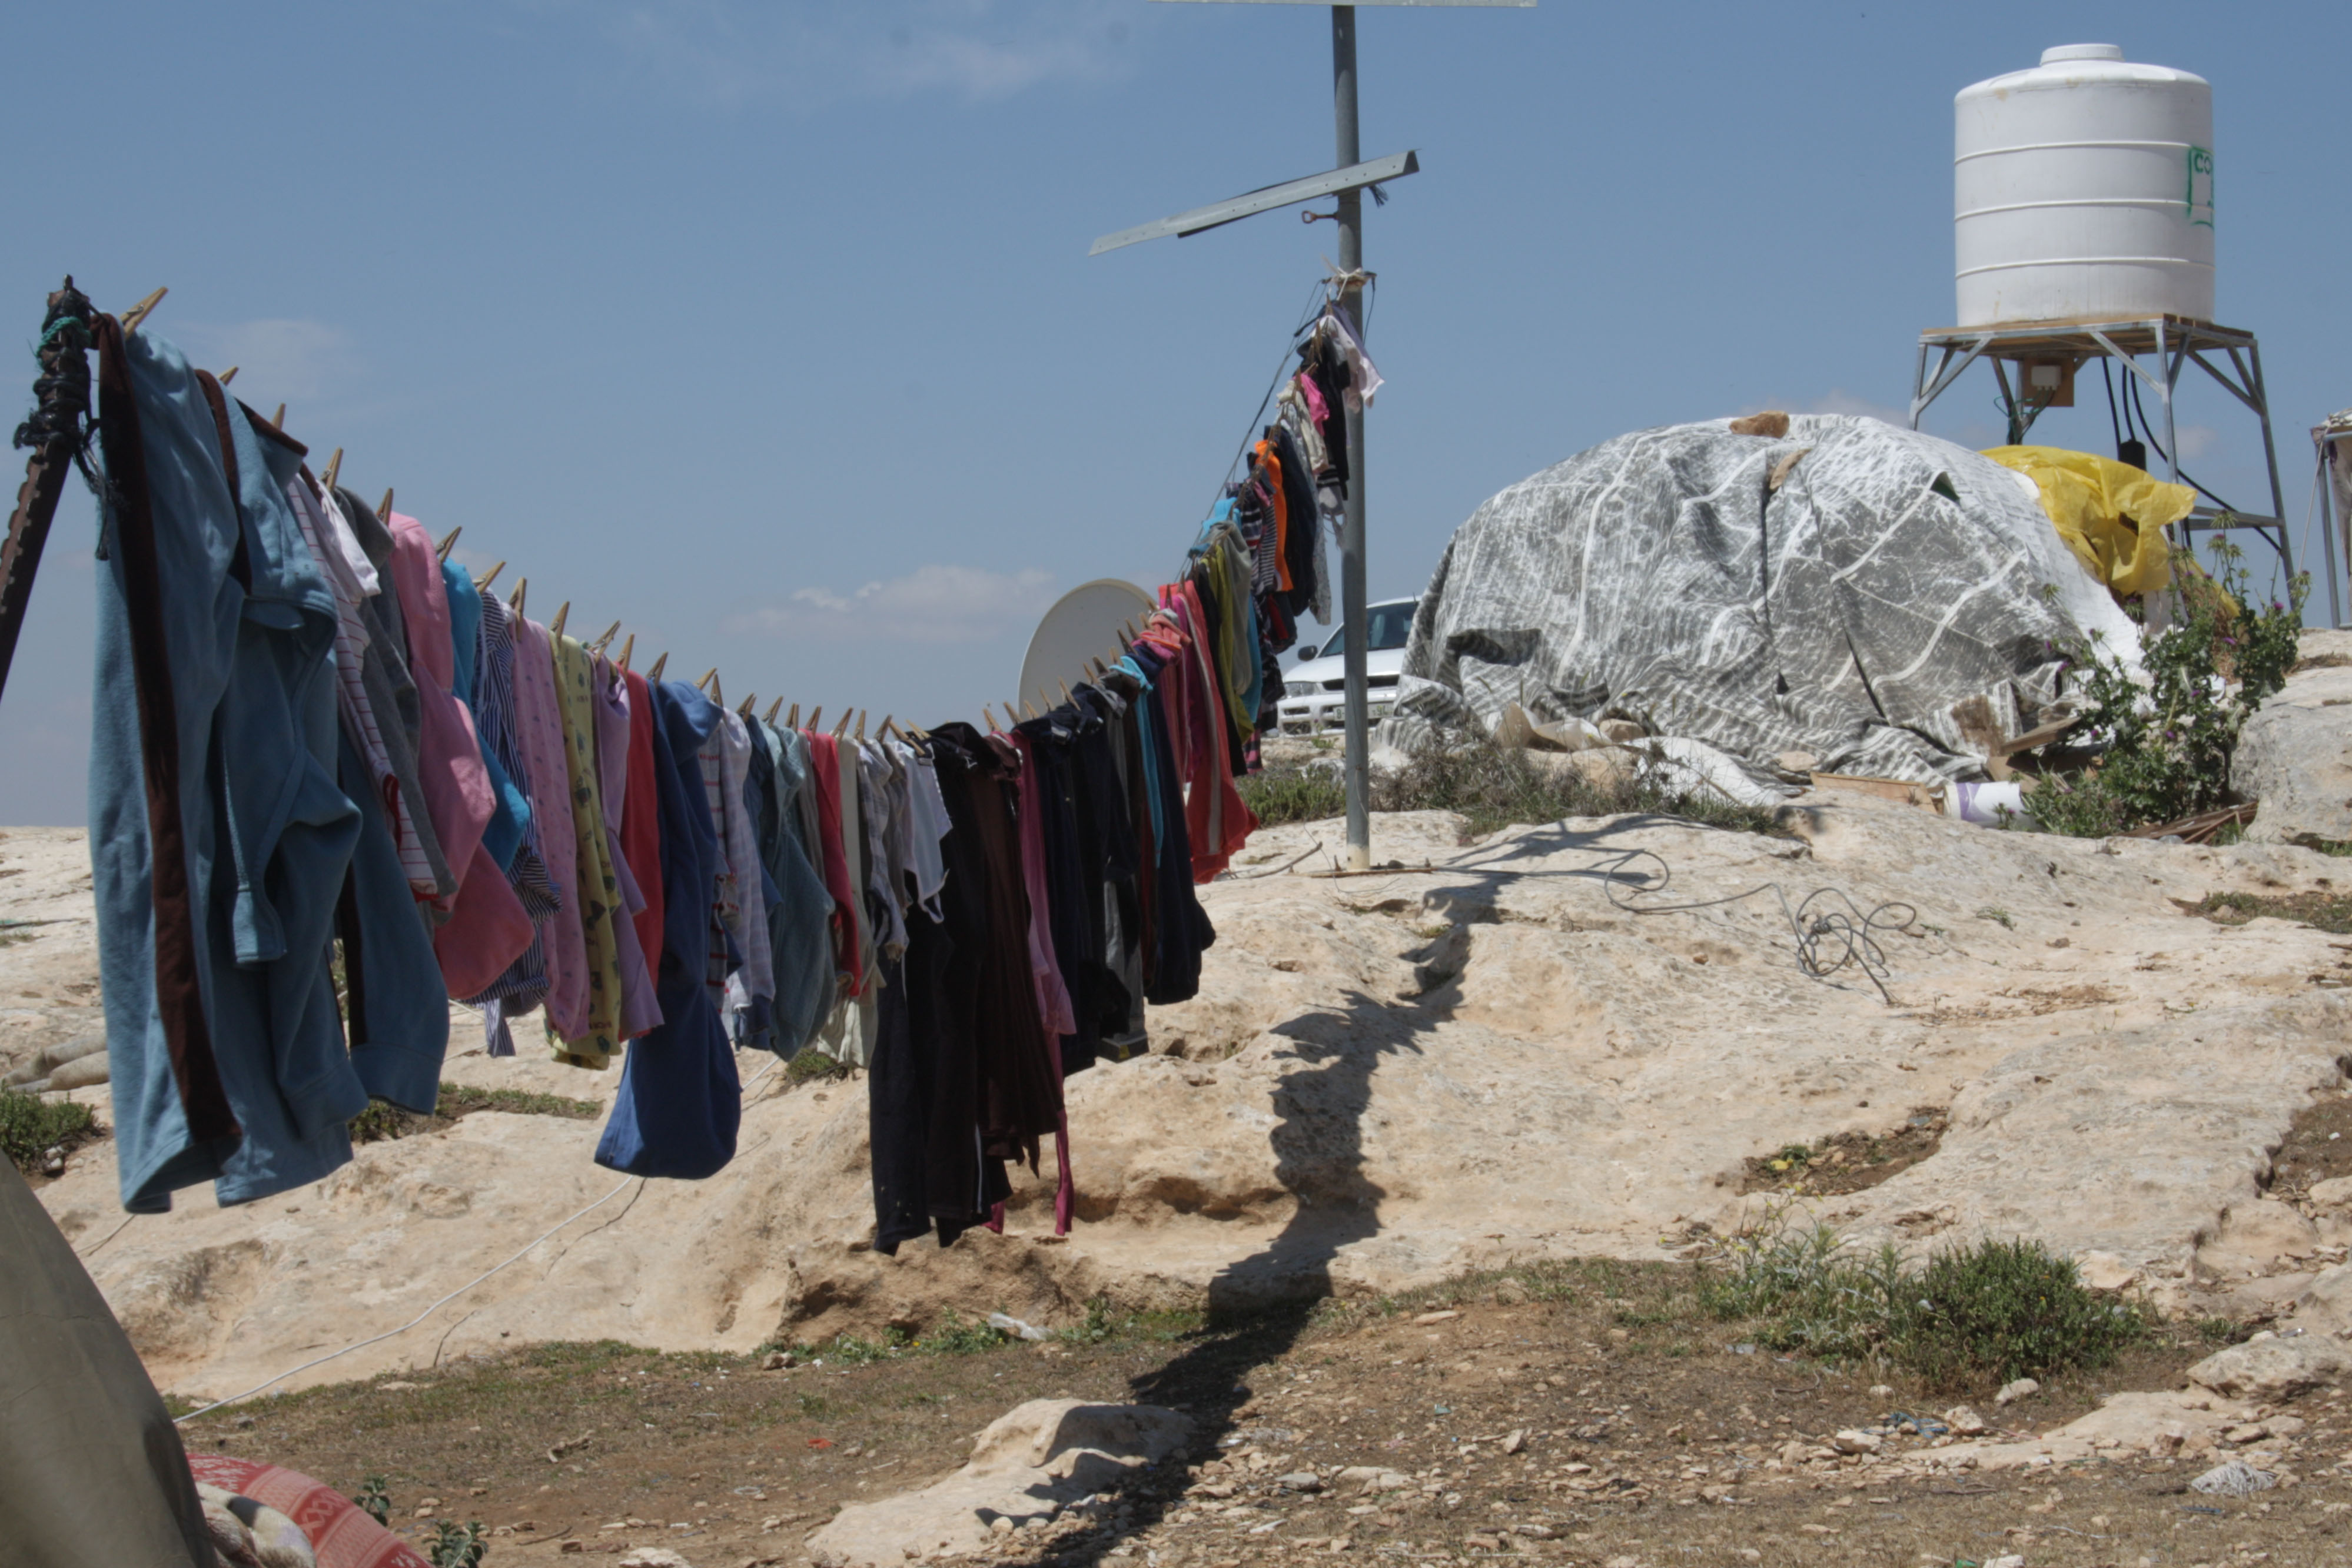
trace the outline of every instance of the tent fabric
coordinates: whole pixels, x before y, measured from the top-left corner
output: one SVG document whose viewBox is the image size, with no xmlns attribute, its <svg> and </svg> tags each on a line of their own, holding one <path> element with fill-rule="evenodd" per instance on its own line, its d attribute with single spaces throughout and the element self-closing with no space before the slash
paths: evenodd
<svg viewBox="0 0 2352 1568">
<path fill-rule="evenodd" d="M 1408 750 L 1464 732 L 1491 733 L 1512 700 L 1538 721 L 1631 717 L 1656 735 L 1691 738 L 1762 766 L 1791 750 L 1811 753 L 1816 769 L 1927 783 L 1984 779 L 1990 727 L 2013 737 L 2064 710 L 2064 649 L 2087 632 L 2136 666 L 2137 629 L 2058 536 L 2025 479 L 1964 447 L 1867 416 L 1801 414 L 1781 436 L 1738 434 L 1722 419 L 1634 432 L 1590 449 L 1495 495 L 1457 530 L 1420 603 L 1382 745 Z"/>
<path fill-rule="evenodd" d="M 2032 480 L 2041 504 L 2062 538 L 2084 566 L 2119 596 L 2161 592 L 2170 584 L 2169 553 L 2164 529 L 2187 518 L 2195 505 L 2195 491 L 2187 486 L 2158 480 L 2139 468 L 2090 453 L 2035 445 L 1988 448 L 1982 455 Z"/>
<path fill-rule="evenodd" d="M 215 1568 L 216 1561 L 185 1453 L 170 1415 L 126 1335 L 70 1246 L 10 1163 L 0 1161 L 0 1563 L 11 1568 Z"/>
</svg>

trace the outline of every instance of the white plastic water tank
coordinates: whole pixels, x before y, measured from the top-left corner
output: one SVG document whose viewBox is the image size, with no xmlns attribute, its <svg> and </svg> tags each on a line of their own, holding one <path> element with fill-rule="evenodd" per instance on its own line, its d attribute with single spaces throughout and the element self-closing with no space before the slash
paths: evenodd
<svg viewBox="0 0 2352 1568">
<path fill-rule="evenodd" d="M 2126 61 L 2116 45 L 2084 44 L 2048 48 L 2039 67 L 1978 82 L 1957 94 L 1955 168 L 1958 325 L 1975 326 L 2030 321 L 2130 319 L 2167 313 L 2210 321 L 2214 304 L 2213 163 L 2210 84 L 2189 72 Z"/>
</svg>

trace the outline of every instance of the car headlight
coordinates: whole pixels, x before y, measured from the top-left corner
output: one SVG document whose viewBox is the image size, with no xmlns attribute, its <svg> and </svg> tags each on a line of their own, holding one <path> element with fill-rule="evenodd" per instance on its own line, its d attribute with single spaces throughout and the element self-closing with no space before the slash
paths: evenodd
<svg viewBox="0 0 2352 1568">
<path fill-rule="evenodd" d="M 1309 698 L 1318 694 L 1318 687 L 1317 683 L 1309 681 L 1293 681 L 1286 684 L 1285 690 L 1286 696 L 1293 698 Z"/>
</svg>

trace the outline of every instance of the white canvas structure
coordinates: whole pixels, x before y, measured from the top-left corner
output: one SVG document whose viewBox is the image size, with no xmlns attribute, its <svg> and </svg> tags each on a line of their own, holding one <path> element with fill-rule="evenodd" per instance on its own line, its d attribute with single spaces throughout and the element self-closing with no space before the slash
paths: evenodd
<svg viewBox="0 0 2352 1568">
<path fill-rule="evenodd" d="M 1864 416 L 1792 416 L 1784 437 L 1736 434 L 1723 419 L 1633 433 L 1592 448 L 1495 495 L 1457 531 L 1422 599 L 1384 744 L 1410 749 L 1445 733 L 1489 733 L 1514 700 L 1537 721 L 1631 717 L 1654 734 L 1695 739 L 1760 766 L 1791 750 L 1811 753 L 1817 770 L 1933 783 L 1986 778 L 1986 719 L 2011 739 L 2068 710 L 2065 649 L 2090 632 L 2137 664 L 2137 626 L 2062 542 L 2026 478 L 1952 443 Z"/>
</svg>

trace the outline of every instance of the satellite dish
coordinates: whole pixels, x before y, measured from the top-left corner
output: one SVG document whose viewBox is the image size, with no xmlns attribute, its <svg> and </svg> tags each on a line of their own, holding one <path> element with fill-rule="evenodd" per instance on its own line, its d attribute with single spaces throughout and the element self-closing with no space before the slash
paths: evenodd
<svg viewBox="0 0 2352 1568">
<path fill-rule="evenodd" d="M 1154 607 L 1153 600 L 1143 589 L 1119 579 L 1099 579 L 1078 585 L 1061 597 L 1045 614 L 1029 642 L 1021 671 L 1019 699 L 1044 711 L 1061 703 L 1061 687 L 1093 679 L 1085 663 L 1090 658 L 1110 663 L 1124 645 L 1124 623 L 1134 622 L 1139 626 Z"/>
</svg>

